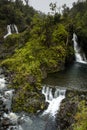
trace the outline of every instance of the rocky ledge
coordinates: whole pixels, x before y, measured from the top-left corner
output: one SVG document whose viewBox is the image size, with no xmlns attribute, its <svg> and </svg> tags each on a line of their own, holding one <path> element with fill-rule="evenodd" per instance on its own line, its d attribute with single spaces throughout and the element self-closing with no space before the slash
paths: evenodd
<svg viewBox="0 0 87 130">
<path fill-rule="evenodd" d="M 74 130 L 74 126 L 76 122 L 76 116 L 79 110 L 79 104 L 84 101 L 85 103 L 85 107 L 87 107 L 87 91 L 70 90 L 68 90 L 66 94 L 66 97 L 61 104 L 60 110 L 58 114 L 57 113 L 56 123 L 57 121 L 58 130 L 60 129 L 61 130 Z"/>
</svg>

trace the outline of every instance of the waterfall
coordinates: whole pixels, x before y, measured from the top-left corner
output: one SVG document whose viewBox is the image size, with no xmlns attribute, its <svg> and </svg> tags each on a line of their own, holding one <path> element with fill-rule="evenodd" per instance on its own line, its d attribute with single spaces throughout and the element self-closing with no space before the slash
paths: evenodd
<svg viewBox="0 0 87 130">
<path fill-rule="evenodd" d="M 25 130 L 26 129 L 27 130 L 29 129 L 26 127 L 30 127 L 32 123 L 32 119 L 31 121 L 30 117 L 26 116 L 25 114 L 19 115 L 15 113 L 14 114 L 11 110 L 12 98 L 14 94 L 15 91 L 12 89 L 7 89 L 6 85 L 7 83 L 4 77 L 0 75 L 0 112 L 1 110 L 0 121 L 1 121 L 0 128 L 2 128 L 4 130 L 6 127 L 6 130 L 12 130 L 10 129 L 15 130 L 23 130 L 25 129 L 21 127 L 25 127 L 26 126 Z M 7 121 L 8 125 L 8 126 L 5 124 Z M 4 121 L 4 125 L 3 123 Z M 8 122 L 9 121 L 11 122 Z"/>
<path fill-rule="evenodd" d="M 12 111 L 11 107 L 12 103 L 12 99 L 14 95 L 15 97 L 15 90 L 11 89 L 7 87 L 7 82 L 3 75 L 1 76 L 0 77 L 0 106 L 1 110 L 0 121 L 1 121 L 0 126 L 3 130 L 6 128 L 6 130 L 56 130 L 56 121 L 55 119 L 57 112 L 59 109 L 61 101 L 65 98 L 65 90 L 55 89 L 55 92 L 52 88 L 46 87 L 44 86 L 42 90 L 42 93 L 45 95 L 46 101 L 47 102 L 49 103 L 47 110 L 44 111 L 43 115 L 46 115 L 47 120 L 43 120 L 42 116 L 40 115 L 36 117 L 34 116 L 28 116 L 30 115 L 24 112 L 15 113 L 13 112 Z M 3 123 L 4 121 L 4 125 Z M 8 127 L 7 125 L 8 123 Z"/>
<path fill-rule="evenodd" d="M 81 49 L 81 48 L 78 44 L 77 40 L 77 36 L 74 32 L 73 35 L 73 40 L 72 38 L 74 45 L 75 56 L 76 62 L 85 63 L 87 63 L 86 57 L 84 53 Z"/>
<path fill-rule="evenodd" d="M 2 91 L 6 89 L 5 80 L 5 78 L 4 77 L 0 77 L 0 91 Z"/>
<path fill-rule="evenodd" d="M 13 33 L 17 33 L 18 35 L 18 29 L 16 25 L 14 24 L 11 25 L 12 30 L 11 28 L 12 32 Z"/>
<path fill-rule="evenodd" d="M 9 25 L 7 25 L 7 34 L 3 37 L 5 38 L 10 35 L 12 34 L 11 31 L 11 26 Z"/>
<path fill-rule="evenodd" d="M 58 109 L 59 111 L 60 105 L 62 101 L 65 97 L 65 94 L 66 90 L 56 89 L 54 93 L 52 92 L 52 88 L 47 87 L 43 86 L 42 93 L 43 94 L 44 94 L 46 102 L 47 102 L 49 103 L 48 107 L 43 113 L 43 115 L 49 114 L 51 116 L 49 117 L 54 117 L 54 120 L 57 113 Z"/>
<path fill-rule="evenodd" d="M 5 38 L 14 33 L 17 33 L 18 35 L 18 29 L 16 25 L 14 24 L 9 24 L 11 25 L 7 25 L 7 34 L 3 37 Z"/>
</svg>

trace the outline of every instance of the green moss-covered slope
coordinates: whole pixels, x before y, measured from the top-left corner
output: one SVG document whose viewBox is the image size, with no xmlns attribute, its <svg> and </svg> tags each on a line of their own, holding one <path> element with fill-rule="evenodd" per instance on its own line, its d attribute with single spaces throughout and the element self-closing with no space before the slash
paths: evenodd
<svg viewBox="0 0 87 130">
<path fill-rule="evenodd" d="M 45 42 L 43 43 L 41 38 L 43 37 L 47 37 L 46 36 L 42 31 L 40 38 L 39 36 L 38 38 L 36 33 L 34 33 L 25 45 L 20 48 L 17 48 L 14 52 L 13 56 L 10 56 L 3 60 L 2 59 L 1 66 L 2 66 L 6 68 L 11 78 L 12 82 L 12 87 L 16 89 L 16 95 L 14 99 L 13 109 L 16 110 L 25 110 L 29 112 L 34 112 L 39 109 L 43 108 L 43 99 L 42 102 L 38 100 L 42 99 L 40 98 L 41 94 L 40 95 L 41 87 L 41 80 L 48 74 L 46 73 L 52 72 L 59 71 L 64 68 L 65 60 L 67 55 L 66 42 L 68 34 L 63 25 L 59 24 L 56 26 L 54 26 L 54 29 L 50 36 L 52 40 L 50 42 L 52 43 L 46 43 L 45 38 L 44 39 Z M 11 43 L 14 42 L 14 36 L 10 37 L 8 37 L 5 41 L 6 44 L 9 40 L 10 38 Z M 33 33 L 33 30 L 36 31 L 35 29 L 37 29 L 36 26 L 31 30 L 30 35 Z M 15 41 L 17 41 L 18 35 L 17 38 L 15 36 Z M 11 76 L 12 74 L 12 78 Z M 26 103 L 25 101 L 26 99 Z"/>
<path fill-rule="evenodd" d="M 85 100 L 84 100 L 80 102 L 78 106 L 78 111 L 75 116 L 75 119 L 74 130 L 86 130 L 87 128 L 87 105 Z"/>
<path fill-rule="evenodd" d="M 72 9 L 70 9 L 63 5 L 64 9 L 62 15 L 56 12 L 54 16 L 52 15 L 45 15 L 40 12 L 35 11 L 32 7 L 25 5 L 24 6 L 21 0 L 20 0 L 13 2 L 5 0 L 1 0 L 0 3 L 0 66 L 4 69 L 5 67 L 5 72 L 7 72 L 10 82 L 9 87 L 14 88 L 15 90 L 15 96 L 13 99 L 13 103 L 12 107 L 14 111 L 24 111 L 32 113 L 36 113 L 38 109 L 39 110 L 43 109 L 47 106 L 45 104 L 43 95 L 41 93 L 41 88 L 42 90 L 41 83 L 42 79 L 46 77 L 48 73 L 52 73 L 64 69 L 65 63 L 65 62 L 72 61 L 74 53 L 73 49 L 72 36 L 73 32 L 76 32 L 78 36 L 79 43 L 82 47 L 86 54 L 87 56 L 87 41 L 86 43 L 87 35 L 87 1 L 74 3 Z M 87 127 L 86 122 L 87 117 L 86 116 L 87 111 L 86 108 L 86 103 L 82 102 L 78 104 L 79 108 L 77 113 L 74 118 L 77 120 L 73 126 L 73 130 L 86 130 Z M 19 32 L 19 34 L 13 34 L 4 39 L 3 36 L 7 33 L 6 28 L 8 24 L 16 24 L 18 28 Z M 71 108 L 70 111 L 72 111 Z"/>
</svg>

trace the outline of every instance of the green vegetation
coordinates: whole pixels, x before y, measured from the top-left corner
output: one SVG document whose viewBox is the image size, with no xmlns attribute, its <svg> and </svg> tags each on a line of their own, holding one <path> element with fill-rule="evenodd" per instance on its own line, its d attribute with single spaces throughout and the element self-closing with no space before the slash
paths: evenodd
<svg viewBox="0 0 87 130">
<path fill-rule="evenodd" d="M 65 4 L 63 7 L 63 14 L 58 13 L 57 10 L 56 3 L 52 4 L 51 2 L 50 6 L 52 11 L 54 11 L 54 15 L 46 15 L 40 12 L 35 11 L 32 7 L 28 6 L 28 0 L 25 0 L 26 4 L 27 5 L 23 5 L 23 3 L 21 0 L 17 0 L 14 2 L 6 0 L 0 0 L 0 60 L 1 58 L 0 66 L 6 69 L 7 74 L 8 74 L 11 81 L 11 84 L 8 86 L 16 89 L 16 95 L 13 100 L 13 110 L 16 111 L 22 111 L 22 110 L 33 113 L 37 112 L 37 110 L 42 109 L 44 109 L 45 106 L 43 94 L 42 96 L 41 91 L 41 83 L 42 79 L 46 77 L 47 73 L 51 73 L 62 70 L 64 67 L 66 62 L 68 63 L 73 60 L 74 51 L 73 50 L 72 36 L 73 32 L 77 32 L 79 42 L 85 52 L 87 57 L 87 45 L 86 41 L 87 37 L 87 1 L 83 2 L 78 2 L 73 4 L 73 8 L 69 9 Z M 79 110 L 75 118 L 77 121 L 74 126 L 74 130 L 85 130 L 87 129 L 86 120 L 86 116 L 87 110 L 84 103 L 80 105 Z M 16 24 L 18 28 L 19 32 L 19 34 L 13 34 L 9 36 L 5 39 L 3 37 L 6 33 L 6 26 L 9 24 Z"/>
<path fill-rule="evenodd" d="M 41 94 L 41 83 L 42 79 L 46 77 L 47 73 L 51 73 L 53 72 L 62 70 L 64 67 L 65 61 L 69 54 L 73 55 L 73 49 L 71 46 L 67 46 L 66 44 L 69 34 L 65 26 L 61 23 L 59 23 L 59 16 L 56 22 L 56 20 L 54 16 L 49 15 L 47 16 L 41 13 L 37 13 L 37 12 L 27 5 L 24 6 L 20 0 L 18 1 L 12 2 L 2 1 L 1 5 L 4 4 L 1 8 L 1 14 L 4 18 L 5 25 L 3 22 L 3 31 L 5 31 L 6 25 L 9 24 L 13 24 L 13 22 L 17 25 L 20 33 L 18 34 L 14 34 L 9 36 L 5 39 L 2 38 L 2 44 L 0 45 L 2 49 L 0 50 L 1 66 L 6 68 L 6 70 L 11 80 L 11 83 L 9 87 L 15 88 L 16 92 L 16 96 L 14 97 L 13 104 L 13 110 L 16 111 L 21 111 L 23 110 L 29 112 L 35 112 L 39 109 L 44 109 L 45 105 L 43 96 Z M 5 12 L 4 11 L 5 6 L 8 12 L 8 17 L 4 14 Z M 2 20 L 2 16 L 0 21 L 1 22 Z M 72 51 L 69 52 L 70 48 Z M 56 13 L 56 17 L 57 19 L 57 15 Z"/>
<path fill-rule="evenodd" d="M 73 26 L 73 31 L 77 33 L 75 34 L 77 34 L 79 43 L 83 49 L 86 54 L 87 57 L 87 0 L 80 2 L 79 0 L 77 3 L 73 3 L 73 8 L 70 10 L 67 18 L 70 19 L 70 22 Z"/>
<path fill-rule="evenodd" d="M 87 110 L 86 101 L 81 101 L 79 104 L 78 109 L 79 109 L 76 115 L 75 116 L 76 123 L 74 125 L 74 130 L 86 130 L 87 128 Z"/>
<path fill-rule="evenodd" d="M 22 34 L 10 36 L 5 39 L 5 44 L 9 45 L 7 47 L 7 48 L 12 46 L 12 44 L 15 48 L 13 56 L 9 57 L 2 61 L 1 65 L 8 69 L 8 73 L 12 73 L 12 87 L 16 89 L 17 91 L 17 95 L 14 99 L 16 103 L 13 104 L 13 109 L 16 110 L 24 110 L 30 112 L 36 112 L 37 109 L 42 109 L 39 107 L 43 106 L 43 102 L 38 103 L 37 102 L 32 106 L 31 102 L 29 103 L 29 101 L 31 98 L 32 96 L 32 102 L 37 99 L 38 99 L 38 102 L 41 95 L 34 91 L 38 90 L 37 91 L 41 90 L 41 81 L 43 77 L 44 79 L 44 71 L 46 71 L 45 73 L 53 72 L 61 70 L 63 68 L 65 61 L 65 60 L 67 53 L 66 45 L 65 45 L 67 38 L 68 34 L 63 25 L 59 24 L 56 26 L 52 25 L 54 26 L 54 29 L 52 33 L 50 29 L 50 35 L 45 32 L 46 31 L 45 29 L 47 28 L 43 28 L 43 24 L 39 26 L 36 22 L 36 24 L 34 23 L 35 24 L 30 32 L 30 38 L 24 46 L 22 45 L 20 48 L 16 46 L 21 44 L 20 42 L 20 38 Z M 49 37 L 51 38 L 50 43 L 47 40 L 48 36 Z M 37 104 L 39 105 L 36 109 L 35 105 Z M 29 107 L 25 107 L 26 105 L 30 104 L 29 105 Z M 25 100 L 28 100 L 27 104 L 25 101 Z M 43 29 L 42 34 L 40 31 Z M 9 43 L 10 40 L 10 45 Z M 40 36 L 39 34 L 40 32 Z M 26 98 L 25 96 L 26 94 Z M 30 98 L 29 96 L 30 94 Z"/>
<path fill-rule="evenodd" d="M 3 40 L 3 35 L 5 35 L 6 31 L 6 26 L 9 24 L 16 24 L 18 27 L 19 32 L 23 32 L 29 25 L 30 27 L 31 20 L 32 22 L 32 17 L 33 17 L 35 13 L 38 13 L 31 7 L 26 5 L 24 6 L 22 1 L 21 0 L 17 0 L 14 2 L 13 2 L 6 0 L 0 0 L 0 39 Z"/>
</svg>

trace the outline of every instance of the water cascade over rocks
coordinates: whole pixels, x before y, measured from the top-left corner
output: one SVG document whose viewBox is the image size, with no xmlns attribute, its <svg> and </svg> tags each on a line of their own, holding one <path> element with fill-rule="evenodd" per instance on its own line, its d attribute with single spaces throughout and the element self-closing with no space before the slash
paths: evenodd
<svg viewBox="0 0 87 130">
<path fill-rule="evenodd" d="M 12 89 L 8 89 L 7 86 L 8 85 L 6 81 L 6 80 L 3 75 L 1 76 L 0 74 L 0 130 L 56 130 L 56 120 L 55 122 L 56 115 L 59 109 L 61 102 L 65 97 L 65 92 L 67 91 L 58 89 L 53 90 L 52 88 L 51 88 L 44 86 L 42 90 L 42 94 L 44 94 L 46 99 L 46 103 L 47 101 L 49 104 L 47 110 L 44 111 L 42 115 L 34 116 L 36 115 L 32 116 L 28 116 L 30 115 L 24 112 L 16 113 L 12 112 L 11 107 L 12 101 L 12 97 L 15 96 L 15 91 Z M 44 117 L 45 115 L 46 119 L 44 121 Z"/>
<path fill-rule="evenodd" d="M 14 24 L 9 24 L 11 25 L 7 25 L 7 34 L 3 37 L 5 38 L 14 33 L 18 34 L 18 29 L 16 25 Z"/>
<path fill-rule="evenodd" d="M 0 130 L 24 130 L 22 127 L 22 123 L 25 127 L 26 125 L 26 130 L 28 130 L 27 127 L 32 124 L 32 121 L 29 116 L 27 116 L 24 114 L 18 115 L 20 114 L 13 113 L 11 110 L 12 97 L 13 97 L 15 91 L 11 89 L 9 91 L 6 86 L 6 81 L 4 77 L 2 76 L 0 76 Z"/>
<path fill-rule="evenodd" d="M 87 63 L 86 57 L 84 53 L 81 49 L 81 48 L 78 44 L 77 40 L 77 36 L 74 32 L 73 35 L 73 40 L 72 38 L 74 45 L 75 56 L 76 62 L 83 63 Z"/>
<path fill-rule="evenodd" d="M 43 115 L 49 114 L 50 117 L 54 117 L 52 118 L 55 119 L 57 113 L 60 107 L 60 105 L 62 101 L 65 97 L 66 90 L 56 89 L 54 93 L 53 94 L 52 88 L 47 87 L 43 86 L 42 93 L 43 94 L 44 94 L 46 101 L 47 102 L 49 103 L 47 110 L 46 109 L 43 113 Z"/>
</svg>

